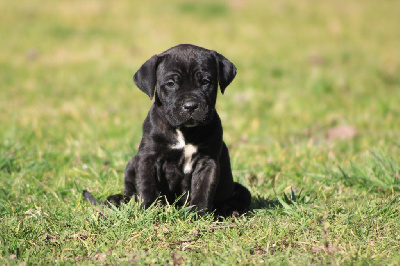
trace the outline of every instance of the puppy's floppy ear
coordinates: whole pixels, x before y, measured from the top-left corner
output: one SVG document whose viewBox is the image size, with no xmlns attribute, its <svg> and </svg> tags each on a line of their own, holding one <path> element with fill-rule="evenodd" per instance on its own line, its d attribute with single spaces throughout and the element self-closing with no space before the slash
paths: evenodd
<svg viewBox="0 0 400 266">
<path fill-rule="evenodd" d="M 158 55 L 153 55 L 150 59 L 146 61 L 134 75 L 133 79 L 138 88 L 144 92 L 152 99 L 154 95 L 156 83 L 156 69 L 158 61 Z"/>
<path fill-rule="evenodd" d="M 236 75 L 236 68 L 232 62 L 231 62 L 226 58 L 222 55 L 216 52 L 215 51 L 217 61 L 218 71 L 218 78 L 220 87 L 222 94 L 224 93 L 225 89 L 232 81 Z"/>
</svg>

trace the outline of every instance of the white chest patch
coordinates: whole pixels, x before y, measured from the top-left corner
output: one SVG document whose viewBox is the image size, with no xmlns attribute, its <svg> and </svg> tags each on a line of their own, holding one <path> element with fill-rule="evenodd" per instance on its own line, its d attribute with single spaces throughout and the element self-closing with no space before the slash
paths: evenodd
<svg viewBox="0 0 400 266">
<path fill-rule="evenodd" d="M 197 146 L 190 144 L 186 144 L 185 140 L 182 133 L 178 128 L 177 131 L 177 140 L 176 144 L 172 145 L 171 148 L 174 149 L 183 149 L 184 153 L 184 160 L 183 173 L 188 174 L 192 172 L 192 163 L 193 165 L 192 158 L 193 154 L 197 152 Z"/>
</svg>

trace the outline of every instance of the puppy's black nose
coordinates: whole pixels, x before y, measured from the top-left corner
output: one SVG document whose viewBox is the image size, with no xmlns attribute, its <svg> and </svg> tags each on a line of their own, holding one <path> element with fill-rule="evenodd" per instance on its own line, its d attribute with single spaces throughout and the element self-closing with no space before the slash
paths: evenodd
<svg viewBox="0 0 400 266">
<path fill-rule="evenodd" d="M 198 104 L 197 102 L 193 101 L 187 101 L 189 102 L 185 102 L 183 105 L 183 109 L 184 107 L 185 111 L 190 111 L 192 112 L 197 109 L 199 105 Z"/>
</svg>

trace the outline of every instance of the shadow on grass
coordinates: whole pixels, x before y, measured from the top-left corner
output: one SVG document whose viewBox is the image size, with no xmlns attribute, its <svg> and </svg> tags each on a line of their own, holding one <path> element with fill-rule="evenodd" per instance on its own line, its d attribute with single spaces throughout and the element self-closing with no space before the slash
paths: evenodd
<svg viewBox="0 0 400 266">
<path fill-rule="evenodd" d="M 250 207 L 250 211 L 261 209 L 291 209 L 301 204 L 311 204 L 314 200 L 306 195 L 302 189 L 296 196 L 296 193 L 292 188 L 290 194 L 284 193 L 280 196 L 275 193 L 275 197 L 271 199 L 260 195 L 254 196 L 252 198 L 252 203 Z"/>
<path fill-rule="evenodd" d="M 282 205 L 277 198 L 271 199 L 272 198 L 267 198 L 263 196 L 258 195 L 254 197 L 252 197 L 252 199 L 251 210 L 258 209 L 272 209 L 281 208 L 282 206 Z"/>
</svg>

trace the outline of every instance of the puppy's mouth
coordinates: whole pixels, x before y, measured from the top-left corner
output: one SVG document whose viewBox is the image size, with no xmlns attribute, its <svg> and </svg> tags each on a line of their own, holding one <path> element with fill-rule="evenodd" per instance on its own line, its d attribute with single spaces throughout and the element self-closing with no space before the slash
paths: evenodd
<svg viewBox="0 0 400 266">
<path fill-rule="evenodd" d="M 203 115 L 199 116 L 195 114 L 190 115 L 185 118 L 181 117 L 181 121 L 177 122 L 179 122 L 174 124 L 177 126 L 181 126 L 189 128 L 193 127 L 202 126 L 206 125 L 206 124 L 210 123 L 213 117 L 213 112 L 208 112 L 207 115 Z"/>
<path fill-rule="evenodd" d="M 184 125 L 182 126 L 187 127 L 197 127 L 195 126 L 200 125 L 192 118 L 191 118 L 182 124 Z"/>
</svg>

